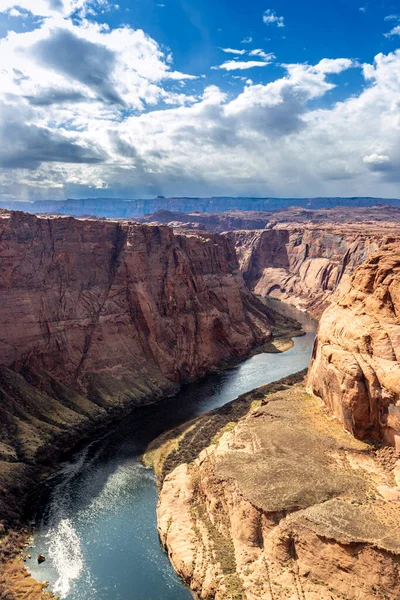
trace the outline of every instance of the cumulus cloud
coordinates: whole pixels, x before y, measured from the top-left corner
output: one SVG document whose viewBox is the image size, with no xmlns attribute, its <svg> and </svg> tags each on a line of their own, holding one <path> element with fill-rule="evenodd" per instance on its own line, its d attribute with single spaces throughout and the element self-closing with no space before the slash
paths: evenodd
<svg viewBox="0 0 400 600">
<path fill-rule="evenodd" d="M 113 75 L 116 69 L 117 59 L 117 53 L 102 45 L 83 39 L 71 31 L 61 29 L 55 31 L 51 37 L 38 41 L 30 50 L 40 63 L 42 65 L 51 69 L 74 82 L 81 83 L 92 91 L 94 95 L 107 102 L 118 104 L 124 103 L 112 80 Z"/>
<path fill-rule="evenodd" d="M 74 105 L 79 101 L 86 103 L 86 107 L 78 107 L 81 113 L 99 111 L 99 116 L 108 109 L 104 105 L 118 105 L 130 109 L 144 110 L 147 105 L 154 105 L 168 97 L 161 82 L 170 81 L 181 84 L 194 76 L 173 71 L 168 60 L 155 41 L 142 31 L 124 27 L 112 30 L 87 21 L 78 24 L 58 17 L 45 19 L 41 27 L 27 33 L 11 34 L 0 41 L 0 67 L 2 74 L 2 93 L 10 97 L 22 97 L 36 105 L 50 105 L 53 97 L 55 107 L 70 97 Z M 172 90 L 170 101 L 178 91 Z M 93 102 L 100 102 L 101 106 L 94 106 Z"/>
<path fill-rule="evenodd" d="M 250 57 L 251 56 L 256 56 L 265 60 L 266 61 L 270 61 L 274 59 L 275 57 L 274 53 L 266 53 L 264 50 L 260 49 L 255 49 L 249 52 Z"/>
<path fill-rule="evenodd" d="M 268 25 L 275 25 L 280 28 L 286 27 L 285 26 L 284 17 L 282 16 L 277 16 L 277 15 L 275 11 L 276 10 L 268 9 L 264 12 L 263 17 L 263 22 Z"/>
<path fill-rule="evenodd" d="M 32 169 L 38 168 L 42 162 L 81 164 L 96 164 L 105 161 L 105 153 L 100 149 L 83 141 L 83 136 L 72 134 L 29 123 L 30 111 L 16 113 L 12 106 L 0 105 L 0 138 L 2 142 L 0 148 L 0 168 L 9 169 L 19 169 L 23 168 Z"/>
<path fill-rule="evenodd" d="M 369 165 L 384 165 L 390 163 L 390 157 L 386 155 L 384 155 L 373 153 L 375 154 L 367 155 L 363 158 L 363 162 Z"/>
<path fill-rule="evenodd" d="M 216 68 L 232 73 L 243 86 L 238 93 L 228 92 L 202 78 L 192 81 L 193 75 L 173 70 L 170 54 L 163 51 L 155 40 L 142 31 L 126 27 L 110 28 L 82 18 L 68 18 L 74 2 L 38 1 L 36 9 L 46 13 L 32 31 L 12 33 L 0 40 L 0 193 L 12 196 L 59 197 L 71 195 L 111 195 L 136 196 L 144 194 L 189 195 L 199 194 L 266 195 L 396 195 L 400 176 L 400 51 L 377 55 L 373 63 L 361 65 L 347 58 L 323 59 L 315 64 L 280 64 L 283 73 L 271 81 L 272 69 L 268 71 L 268 83 L 255 83 L 244 74 L 234 72 L 267 65 L 274 57 L 260 48 L 249 47 Z M 318 102 L 339 83 L 338 75 L 350 68 L 360 69 L 365 84 L 358 94 L 336 103 Z M 28 3 L 21 1 L 19 10 L 24 11 Z M 91 3 L 80 3 L 87 10 Z M 9 1 L 6 10 L 15 8 Z"/>
<path fill-rule="evenodd" d="M 45 17 L 57 16 L 61 15 L 65 17 L 78 13 L 82 16 L 89 14 L 94 14 L 95 12 L 109 9 L 113 5 L 107 0 L 16 0 L 0 0 L 0 12 L 9 12 L 21 9 L 36 16 Z"/>
</svg>

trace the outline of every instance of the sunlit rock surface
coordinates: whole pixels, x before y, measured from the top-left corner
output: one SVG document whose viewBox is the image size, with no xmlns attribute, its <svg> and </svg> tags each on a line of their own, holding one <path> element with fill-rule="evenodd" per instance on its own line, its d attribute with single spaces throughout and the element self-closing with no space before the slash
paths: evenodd
<svg viewBox="0 0 400 600">
<path fill-rule="evenodd" d="M 378 252 L 357 269 L 347 289 L 324 313 L 321 320 L 310 368 L 308 384 L 313 393 L 322 399 L 330 411 L 347 430 L 360 439 L 385 439 L 400 450 L 400 261 L 399 245 L 395 244 L 387 249 Z"/>
</svg>

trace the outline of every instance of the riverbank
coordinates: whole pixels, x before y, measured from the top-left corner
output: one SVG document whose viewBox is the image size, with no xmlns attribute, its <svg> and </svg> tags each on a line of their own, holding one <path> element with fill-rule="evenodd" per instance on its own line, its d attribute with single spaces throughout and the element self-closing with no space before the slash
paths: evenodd
<svg viewBox="0 0 400 600">
<path fill-rule="evenodd" d="M 374 598 L 397 600 L 400 557 L 400 507 L 396 497 L 396 486 L 400 473 L 394 452 L 358 441 L 327 416 L 320 402 L 305 392 L 304 372 L 270 385 L 264 386 L 161 437 L 150 445 L 143 459 L 156 471 L 160 492 L 157 514 L 160 537 L 178 574 L 200 597 L 218 600 L 244 600 L 304 598 L 308 600 L 370 600 Z"/>
</svg>

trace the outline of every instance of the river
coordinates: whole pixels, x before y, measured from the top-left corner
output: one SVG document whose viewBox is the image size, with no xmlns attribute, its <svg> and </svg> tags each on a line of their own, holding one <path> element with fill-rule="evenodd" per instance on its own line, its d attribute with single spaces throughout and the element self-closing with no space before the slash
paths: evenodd
<svg viewBox="0 0 400 600">
<path fill-rule="evenodd" d="M 297 318 L 303 325 L 307 335 L 295 339 L 293 348 L 282 354 L 258 354 L 246 360 L 238 366 L 219 375 L 213 375 L 200 382 L 185 386 L 175 398 L 141 409 L 114 426 L 106 434 L 87 445 L 47 481 L 44 506 L 37 518 L 36 533 L 27 565 L 35 579 L 50 582 L 50 589 L 65 600 L 188 600 L 192 598 L 191 592 L 175 574 L 159 542 L 156 523 L 157 489 L 152 471 L 142 465 L 140 458 L 148 444 L 164 431 L 214 408 L 222 406 L 243 393 L 301 370 L 308 366 L 316 330 L 316 323 L 298 311 L 281 303 L 272 302 L 274 308 Z M 43 565 L 37 565 L 35 558 L 40 552 L 47 556 Z"/>
</svg>

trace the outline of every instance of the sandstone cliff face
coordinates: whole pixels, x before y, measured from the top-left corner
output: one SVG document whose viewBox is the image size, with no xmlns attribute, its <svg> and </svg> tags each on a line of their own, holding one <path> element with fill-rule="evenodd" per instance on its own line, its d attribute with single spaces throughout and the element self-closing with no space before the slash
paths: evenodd
<svg viewBox="0 0 400 600">
<path fill-rule="evenodd" d="M 245 280 L 254 292 L 262 296 L 271 296 L 295 305 L 318 319 L 331 300 L 332 294 L 341 286 L 348 282 L 356 267 L 362 263 L 373 253 L 394 239 L 400 239 L 400 225 L 386 223 L 369 224 L 327 225 L 280 225 L 266 231 L 239 231 L 226 234 L 236 246 L 240 266 Z"/>
<path fill-rule="evenodd" d="M 228 422 L 209 446 L 204 447 L 190 462 L 183 462 L 167 475 L 161 488 L 158 515 L 160 537 L 176 570 L 202 599 L 232 600 L 369 600 L 373 598 L 397 600 L 400 571 L 399 487 L 391 489 L 395 502 L 386 493 L 393 484 L 395 476 L 400 485 L 400 466 L 394 458 L 381 460 L 364 444 L 347 435 L 338 424 L 333 423 L 325 416 L 316 400 L 306 394 L 303 384 L 287 386 L 285 381 L 280 387 L 274 384 L 257 391 L 249 414 L 236 423 Z M 175 454 L 185 457 L 188 443 L 199 446 L 204 418 L 194 423 L 174 442 Z M 208 421 L 221 419 L 222 413 L 215 411 Z"/>
<path fill-rule="evenodd" d="M 67 383 L 84 382 L 88 373 L 103 373 L 120 378 L 142 375 L 152 367 L 174 382 L 202 375 L 211 367 L 235 355 L 242 356 L 254 345 L 264 341 L 269 322 L 258 303 L 246 290 L 239 272 L 234 251 L 229 241 L 211 234 L 180 235 L 165 227 L 154 227 L 96 221 L 78 221 L 68 218 L 42 219 L 20 214 L 15 214 L 0 219 L 0 286 L 1 318 L 0 363 L 8 367 L 29 363 L 49 371 Z"/>
<path fill-rule="evenodd" d="M 359 438 L 385 439 L 400 450 L 400 258 L 397 245 L 376 254 L 357 269 L 347 291 L 325 311 L 321 320 L 310 368 L 308 383 L 311 390 L 325 402 L 331 412 L 346 429 Z"/>
<path fill-rule="evenodd" d="M 21 213 L 1 214 L 0 224 L 0 514 L 3 501 L 12 513 L 16 507 L 9 499 L 10 492 L 19 495 L 26 481 L 34 479 L 36 464 L 49 464 L 58 449 L 68 447 L 72 435 L 82 435 L 111 414 L 176 391 L 179 383 L 201 376 L 222 363 L 245 355 L 253 347 L 269 339 L 271 323 L 262 304 L 248 292 L 239 270 L 235 251 L 230 241 L 214 234 L 179 234 L 166 227 L 65 218 L 39 218 Z"/>
</svg>

